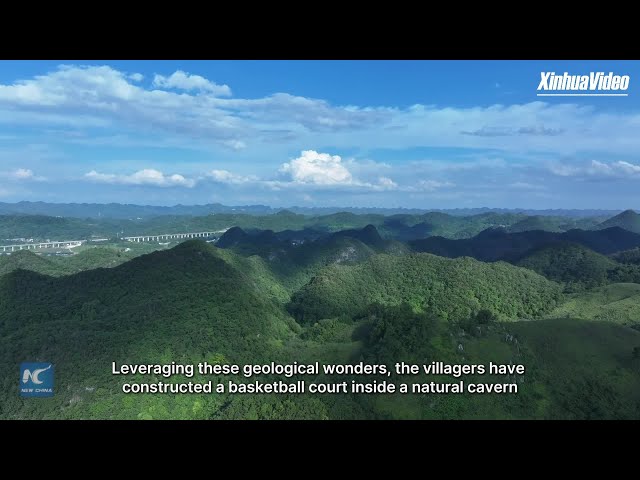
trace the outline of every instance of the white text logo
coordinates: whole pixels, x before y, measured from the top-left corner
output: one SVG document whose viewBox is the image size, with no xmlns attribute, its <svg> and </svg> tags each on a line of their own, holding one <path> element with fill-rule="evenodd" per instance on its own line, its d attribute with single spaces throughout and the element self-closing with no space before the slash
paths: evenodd
<svg viewBox="0 0 640 480">
<path fill-rule="evenodd" d="M 567 72 L 561 75 L 551 72 L 540 72 L 540 80 L 537 90 L 537 96 L 628 96 L 628 91 L 630 79 L 629 75 L 616 75 L 612 72 L 607 73 L 603 72 L 590 72 L 589 75 L 571 75 Z M 548 92 L 558 92 L 556 93 L 546 93 Z"/>
</svg>

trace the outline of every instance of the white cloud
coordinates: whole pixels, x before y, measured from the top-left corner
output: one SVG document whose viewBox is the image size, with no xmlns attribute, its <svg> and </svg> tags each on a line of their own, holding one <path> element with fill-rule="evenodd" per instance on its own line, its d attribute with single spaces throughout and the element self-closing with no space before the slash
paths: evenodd
<svg viewBox="0 0 640 480">
<path fill-rule="evenodd" d="M 100 183 L 131 185 L 147 185 L 163 187 L 173 187 L 177 186 L 190 188 L 194 186 L 196 181 L 177 174 L 167 175 L 155 169 L 144 169 L 129 175 L 100 173 L 94 170 L 84 175 L 85 179 Z"/>
<path fill-rule="evenodd" d="M 584 164 L 573 164 L 569 165 L 555 164 L 550 164 L 549 169 L 553 174 L 561 176 L 588 177 L 611 177 L 624 178 L 640 176 L 640 166 L 627 161 L 617 161 L 608 163 L 595 160 Z"/>
<path fill-rule="evenodd" d="M 192 75 L 183 71 L 178 70 L 168 77 L 156 74 L 153 80 L 153 86 L 163 88 L 173 88 L 188 91 L 193 90 L 207 92 L 217 96 L 231 96 L 231 89 L 226 85 L 218 85 L 199 75 Z"/>
<path fill-rule="evenodd" d="M 34 174 L 32 170 L 28 169 L 21 168 L 12 172 L 14 178 L 22 180 L 30 179 L 34 178 Z"/>
<path fill-rule="evenodd" d="M 216 182 L 237 185 L 244 184 L 254 182 L 259 182 L 258 178 L 254 176 L 244 176 L 235 174 L 226 170 L 212 170 L 206 175 L 211 178 Z"/>
<path fill-rule="evenodd" d="M 591 164 L 586 169 L 586 173 L 593 175 L 609 175 L 614 173 L 614 169 L 609 165 L 605 163 L 594 160 L 592 160 Z"/>
<path fill-rule="evenodd" d="M 640 174 L 640 165 L 631 164 L 631 163 L 624 161 L 619 161 L 615 163 L 616 168 L 617 168 L 622 171 L 629 174 Z"/>
<path fill-rule="evenodd" d="M 580 173 L 580 169 L 575 166 L 561 163 L 554 163 L 549 163 L 548 167 L 549 171 L 554 174 L 560 176 L 567 177 L 576 175 Z"/>
<path fill-rule="evenodd" d="M 140 82 L 144 79 L 144 75 L 143 75 L 139 73 L 133 73 L 128 76 L 128 78 L 136 82 Z"/>
<path fill-rule="evenodd" d="M 332 155 L 325 153 L 319 153 L 313 150 L 306 150 L 301 152 L 301 156 L 292 160 L 288 163 L 282 164 L 280 171 L 290 176 L 293 182 L 318 185 L 351 185 L 354 183 L 352 175 L 343 163 L 341 157 L 337 155 Z"/>
<path fill-rule="evenodd" d="M 354 176 L 347 166 L 358 170 L 362 165 L 352 159 L 345 161 L 338 155 L 333 155 L 312 150 L 303 150 L 299 156 L 287 163 L 282 164 L 278 172 L 280 178 L 259 177 L 254 175 L 247 176 L 234 173 L 227 170 L 210 170 L 205 176 L 216 182 L 231 185 L 241 185 L 265 188 L 276 191 L 281 191 L 286 189 L 299 191 L 320 190 L 386 191 L 399 189 L 398 185 L 391 178 L 379 175 L 371 181 L 365 181 Z M 374 162 L 366 161 L 364 170 L 371 170 Z"/>
<path fill-rule="evenodd" d="M 35 175 L 31 169 L 20 168 L 10 171 L 0 172 L 0 178 L 4 178 L 10 180 L 22 182 L 27 181 L 42 181 L 46 180 L 44 177 Z"/>
<path fill-rule="evenodd" d="M 383 177 L 379 177 L 378 181 L 378 185 L 381 187 L 385 188 L 394 189 L 398 187 L 397 183 L 395 182 L 391 179 L 387 177 L 381 176 Z"/>
<path fill-rule="evenodd" d="M 141 75 L 122 72 L 108 66 L 83 66 L 65 65 L 51 72 L 0 86 L 0 123 L 27 125 L 71 125 L 78 128 L 110 129 L 109 135 L 128 135 L 154 134 L 159 141 L 180 140 L 183 147 L 192 148 L 199 142 L 218 145 L 237 150 L 247 148 L 275 150 L 278 144 L 289 150 L 309 144 L 332 145 L 337 149 L 354 147 L 404 149 L 415 147 L 449 147 L 497 150 L 512 153 L 535 151 L 566 155 L 582 152 L 634 153 L 640 150 L 640 138 L 637 134 L 640 113 L 625 111 L 610 113 L 582 104 L 552 104 L 537 101 L 523 104 L 463 108 L 416 105 L 405 108 L 382 106 L 338 106 L 321 99 L 307 98 L 280 92 L 259 99 L 222 98 L 231 94 L 230 88 L 198 75 L 192 75 L 180 70 L 168 75 L 156 74 L 150 86 L 141 84 Z M 96 131 L 91 131 L 90 138 L 96 137 Z M 282 155 L 283 147 L 274 155 Z"/>
</svg>

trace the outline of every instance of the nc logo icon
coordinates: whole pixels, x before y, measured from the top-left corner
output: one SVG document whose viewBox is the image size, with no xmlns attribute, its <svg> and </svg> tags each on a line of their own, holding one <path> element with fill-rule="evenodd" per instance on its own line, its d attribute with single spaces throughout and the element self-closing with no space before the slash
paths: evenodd
<svg viewBox="0 0 640 480">
<path fill-rule="evenodd" d="M 23 397 L 51 397 L 54 393 L 53 389 L 54 385 L 54 367 L 52 363 L 38 362 L 25 362 L 20 365 L 20 395 Z"/>
</svg>

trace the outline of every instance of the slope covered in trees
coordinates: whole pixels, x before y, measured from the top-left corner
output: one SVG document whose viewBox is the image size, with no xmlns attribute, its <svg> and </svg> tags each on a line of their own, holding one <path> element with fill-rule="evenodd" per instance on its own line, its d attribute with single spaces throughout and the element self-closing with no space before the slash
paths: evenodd
<svg viewBox="0 0 640 480">
<path fill-rule="evenodd" d="M 508 227 L 506 231 L 513 233 L 537 230 L 541 230 L 555 232 L 561 232 L 576 229 L 589 229 L 599 224 L 598 220 L 590 217 L 584 218 L 573 218 L 543 215 L 531 215 Z"/>
<path fill-rule="evenodd" d="M 640 332 L 609 321 L 608 325 L 565 312 L 561 316 L 575 317 L 520 322 L 505 320 L 532 319 L 548 313 L 561 299 L 560 286 L 531 271 L 501 262 L 485 264 L 469 258 L 452 260 L 427 254 L 382 255 L 362 241 L 377 243 L 377 238 L 370 228 L 359 240 L 350 235 L 328 235 L 306 244 L 299 259 L 241 255 L 194 239 L 171 249 L 144 255 L 109 269 L 97 269 L 55 278 L 20 269 L 0 275 L 0 418 L 192 418 L 203 419 L 504 418 L 640 418 L 640 362 L 633 353 L 640 344 Z M 155 395 L 124 395 L 119 388 L 124 379 L 110 375 L 110 363 L 196 363 L 204 360 L 213 363 L 369 363 L 444 361 L 450 363 L 523 363 L 527 368 L 525 376 L 471 377 L 468 381 L 518 383 L 518 395 L 241 395 L 225 394 Z M 36 402 L 16 396 L 16 366 L 24 360 L 53 362 L 56 366 L 56 396 Z M 633 285 L 619 288 L 609 304 L 639 305 Z M 185 381 L 135 375 L 129 382 Z M 345 259 L 340 257 L 349 246 L 366 255 Z M 307 381 L 339 382 L 346 379 L 321 375 Z M 604 294 L 584 309 L 592 311 L 605 302 Z M 444 377 L 418 377 L 411 381 L 451 381 Z M 299 325 L 285 310 L 292 293 L 291 311 L 301 320 Z M 58 261 L 23 252 L 28 260 Z M 299 290 L 293 284 L 303 278 L 312 279 Z M 226 381 L 223 377 L 212 376 L 213 383 Z"/>
<path fill-rule="evenodd" d="M 640 327 L 640 283 L 614 283 L 587 291 L 573 294 L 568 296 L 566 301 L 557 307 L 550 315 L 557 317 L 575 318 L 585 320 L 598 320 Z"/>
<path fill-rule="evenodd" d="M 533 270 L 549 279 L 562 283 L 566 286 L 567 291 L 580 291 L 613 282 L 640 282 L 640 267 L 633 265 L 623 265 L 603 255 L 597 253 L 581 245 L 572 243 L 558 243 L 536 249 L 527 253 L 524 257 L 515 262 L 515 264 Z"/>
<path fill-rule="evenodd" d="M 640 233 L 640 214 L 639 214 L 632 210 L 626 210 L 621 213 L 599 224 L 596 228 L 603 229 L 613 227 L 619 227 L 636 233 Z"/>
<path fill-rule="evenodd" d="M 310 282 L 294 295 L 289 309 L 296 318 L 305 323 L 341 315 L 356 316 L 363 313 L 371 304 L 396 305 L 407 303 L 417 310 L 428 311 L 446 320 L 460 321 L 485 308 L 502 319 L 534 318 L 551 309 L 560 298 L 560 286 L 531 271 L 503 263 L 485 264 L 469 258 L 452 260 L 426 254 L 411 254 L 402 256 L 377 255 L 362 263 L 352 266 L 332 265 L 319 272 Z"/>
<path fill-rule="evenodd" d="M 601 254 L 609 254 L 633 248 L 640 246 L 640 235 L 623 229 L 619 227 L 613 227 L 595 231 L 579 230 L 572 230 L 562 233 L 539 231 L 531 231 L 516 233 L 509 233 L 502 229 L 489 229 L 482 232 L 473 238 L 456 240 L 439 237 L 433 237 L 409 242 L 415 251 L 426 252 L 441 256 L 452 258 L 467 256 L 484 261 L 494 261 L 498 260 L 515 261 L 532 250 L 553 244 L 570 242 L 582 245 Z"/>
<path fill-rule="evenodd" d="M 52 276 L 60 276 L 98 268 L 110 268 L 121 264 L 137 256 L 139 252 L 126 252 L 115 248 L 95 247 L 86 249 L 76 254 L 67 256 L 43 256 L 28 250 L 15 251 L 10 255 L 0 256 L 0 276 L 19 269 L 26 270 Z"/>
<path fill-rule="evenodd" d="M 298 327 L 252 279 L 219 256 L 216 248 L 197 241 L 190 241 L 170 250 L 144 255 L 112 269 L 98 269 L 58 278 L 49 277 L 19 269 L 0 278 L 0 416 L 7 418 L 7 411 L 18 417 L 58 417 L 79 416 L 134 417 L 149 407 L 172 409 L 170 416 L 181 415 L 175 410 L 183 407 L 194 408 L 194 402 L 216 402 L 215 398 L 154 399 L 148 396 L 127 397 L 119 395 L 118 378 L 105 374 L 114 359 L 124 363 L 191 362 L 226 359 L 235 362 L 257 362 L 278 359 L 278 343 L 292 335 Z M 26 402 L 15 395 L 15 365 L 26 359 L 44 359 L 55 363 L 59 393 L 47 403 Z M 88 400 L 73 411 L 65 411 L 76 395 Z"/>
<path fill-rule="evenodd" d="M 450 395 L 443 394 L 362 396 L 358 398 L 363 414 L 371 418 L 406 419 L 610 419 L 634 419 L 640 417 L 640 359 L 633 354 L 640 343 L 640 332 L 615 324 L 556 318 L 531 322 L 485 323 L 467 324 L 464 331 L 441 322 L 437 317 L 424 313 L 417 313 L 406 304 L 394 307 L 376 308 L 367 321 L 369 325 L 362 337 L 364 347 L 361 354 L 368 363 L 391 363 L 395 362 L 422 363 L 424 359 L 434 359 L 450 364 L 519 363 L 526 366 L 525 375 L 471 375 L 464 378 L 467 383 L 481 382 L 517 384 L 519 393 L 512 395 Z M 419 375 L 411 378 L 413 383 L 444 382 L 456 381 L 454 377 L 444 375 L 432 377 Z"/>
<path fill-rule="evenodd" d="M 338 232 L 321 234 L 314 230 L 274 232 L 269 230 L 248 232 L 235 228 L 228 231 L 217 241 L 216 246 L 227 249 L 246 257 L 259 256 L 278 279 L 291 293 L 307 282 L 323 267 L 333 264 L 356 264 L 377 253 L 403 254 L 408 252 L 406 245 L 396 241 L 382 239 L 374 225 L 368 225 L 361 229 L 351 229 Z"/>
<path fill-rule="evenodd" d="M 64 273 L 63 269 L 57 264 L 46 258 L 27 250 L 14 252 L 10 255 L 6 255 L 0 256 L 0 276 L 14 271 L 18 269 L 22 269 L 41 273 L 45 275 L 59 275 Z"/>
<path fill-rule="evenodd" d="M 617 253 L 612 256 L 613 259 L 621 263 L 625 264 L 640 265 L 640 248 L 636 248 L 634 249 L 628 250 Z"/>
</svg>

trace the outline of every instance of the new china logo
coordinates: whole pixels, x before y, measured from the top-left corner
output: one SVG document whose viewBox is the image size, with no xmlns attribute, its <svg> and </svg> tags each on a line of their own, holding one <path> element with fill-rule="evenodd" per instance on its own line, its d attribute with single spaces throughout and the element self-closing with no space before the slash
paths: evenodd
<svg viewBox="0 0 640 480">
<path fill-rule="evenodd" d="M 54 378 L 54 369 L 53 364 L 41 362 L 29 362 L 20 364 L 20 395 L 23 397 L 49 397 L 53 396 Z"/>
<path fill-rule="evenodd" d="M 558 75 L 554 72 L 540 72 L 540 82 L 537 89 L 537 96 L 628 96 L 628 91 L 630 79 L 629 75 L 615 75 L 612 71 L 607 74 L 603 72 L 590 72 L 589 75 L 570 75 L 567 71 L 562 75 Z"/>
</svg>

